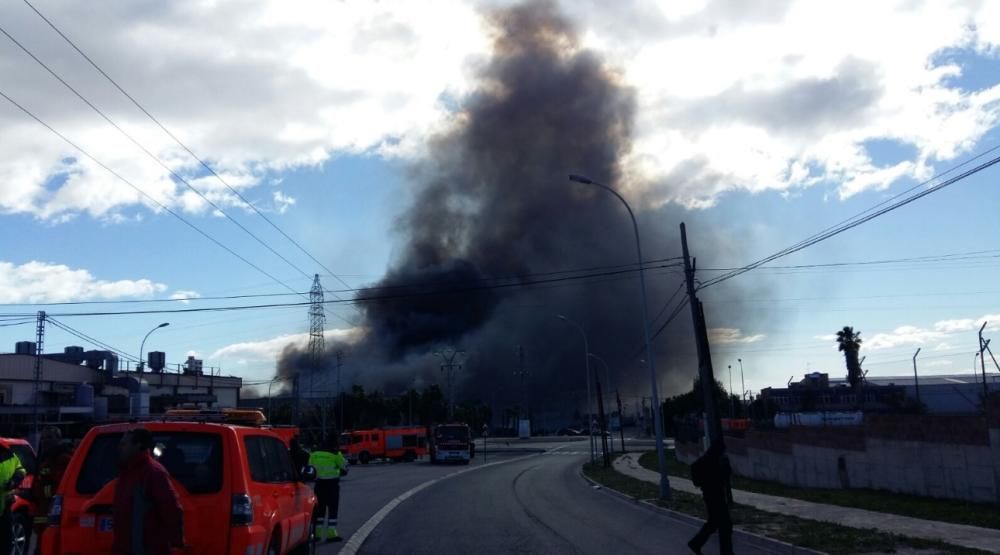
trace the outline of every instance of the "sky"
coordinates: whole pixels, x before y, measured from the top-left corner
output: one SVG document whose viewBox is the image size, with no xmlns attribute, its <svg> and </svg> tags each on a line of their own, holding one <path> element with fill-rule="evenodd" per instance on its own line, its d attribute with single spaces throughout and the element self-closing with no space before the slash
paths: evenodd
<svg viewBox="0 0 1000 555">
<path fill-rule="evenodd" d="M 0 334 L 0 352 L 34 336 L 30 315 L 46 309 L 57 322 L 134 356 L 145 333 L 163 321 L 171 324 L 150 336 L 145 350 L 164 350 L 171 364 L 195 354 L 225 374 L 266 381 L 283 346 L 305 340 L 308 324 L 306 306 L 251 311 L 81 316 L 72 314 L 303 301 L 315 272 L 332 292 L 373 283 L 391 266 L 402 240 L 393 224 L 412 194 L 409 169 L 425 155 L 429 139 L 461 122 L 461 101 L 485 85 L 476 78 L 490 50 L 489 14 L 510 2 L 103 2 L 33 0 L 0 5 L 0 91 L 52 128 L 48 128 L 0 97 Z M 675 203 L 705 227 L 687 230 L 696 256 L 699 234 L 713 233 L 740 245 L 731 261 L 702 255 L 718 267 L 737 267 L 782 249 L 1000 145 L 1000 5 L 994 2 L 934 2 L 824 3 L 797 1 L 594 2 L 558 4 L 579 31 L 582 46 L 599 55 L 637 95 L 633 148 L 623 157 L 620 189 L 640 212 Z M 809 371 L 847 373 L 831 336 L 845 324 L 861 331 L 866 370 L 872 375 L 908 375 L 918 347 L 921 373 L 971 373 L 979 325 L 988 320 L 987 335 L 1000 333 L 1000 293 L 995 276 L 1000 263 L 997 172 L 994 167 L 815 246 L 701 292 L 703 302 L 722 308 L 711 322 L 715 372 L 728 387 L 727 367 L 743 365 L 747 390 L 780 385 Z M 137 108 L 32 10 L 33 5 L 180 141 L 180 145 Z M 356 308 L 328 305 L 328 336 L 343 335 L 359 321 Z M 48 326 L 46 352 L 87 342 L 59 327 Z M 43 63 L 129 135 L 129 139 L 39 64 Z M 186 149 L 193 151 L 221 177 L 210 174 Z M 304 248 L 290 242 L 243 199 Z M 678 252 L 646 253 L 649 259 L 677 256 Z M 720 273 L 707 267 L 698 274 L 702 281 Z M 274 295 L 241 299 L 206 299 L 234 295 Z M 43 306 L 56 301 L 92 304 Z M 650 299 L 651 311 L 667 299 Z"/>
</svg>

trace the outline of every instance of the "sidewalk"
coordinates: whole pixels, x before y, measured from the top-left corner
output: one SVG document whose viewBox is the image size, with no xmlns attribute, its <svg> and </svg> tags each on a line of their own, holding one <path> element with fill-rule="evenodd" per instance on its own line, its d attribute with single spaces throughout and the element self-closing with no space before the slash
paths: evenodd
<svg viewBox="0 0 1000 555">
<path fill-rule="evenodd" d="M 873 529 L 915 538 L 942 541 L 953 545 L 1000 553 L 1000 530 L 934 521 L 865 510 L 817 503 L 738 490 L 732 490 L 734 503 L 750 506 L 765 511 L 813 520 L 828 522 L 859 529 Z M 659 484 L 659 474 L 641 467 L 638 462 L 639 454 L 632 453 L 619 456 L 614 462 L 614 469 L 628 476 L 655 484 Z M 700 490 L 689 480 L 674 476 L 669 477 L 671 489 L 700 495 Z"/>
</svg>

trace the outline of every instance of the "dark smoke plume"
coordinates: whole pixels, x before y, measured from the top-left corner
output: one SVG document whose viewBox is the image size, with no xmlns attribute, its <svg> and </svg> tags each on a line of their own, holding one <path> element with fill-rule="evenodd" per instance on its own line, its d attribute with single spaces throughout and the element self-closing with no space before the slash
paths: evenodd
<svg viewBox="0 0 1000 555">
<path fill-rule="evenodd" d="M 492 56 L 480 73 L 478 90 L 462 101 L 457 126 L 431 142 L 430 156 L 411 170 L 415 199 L 395 225 L 404 245 L 387 276 L 359 296 L 395 296 L 388 300 L 362 303 L 364 336 L 354 344 L 333 346 L 345 350 L 345 381 L 397 393 L 408 386 L 442 382 L 434 351 L 447 344 L 468 352 L 459 378 L 459 397 L 512 405 L 527 397 L 538 412 L 548 405 L 582 400 L 584 351 L 580 334 L 555 316 L 562 313 L 586 328 L 592 350 L 611 366 L 611 381 L 626 395 L 649 395 L 649 380 L 640 363 L 642 339 L 638 285 L 636 273 L 514 289 L 483 289 L 500 276 L 529 276 L 563 270 L 631 264 L 636 260 L 631 225 L 619 201 L 604 191 L 567 181 L 567 173 L 582 173 L 622 190 L 622 160 L 630 150 L 637 96 L 595 53 L 580 48 L 574 28 L 547 2 L 534 2 L 491 13 L 488 17 L 495 34 Z M 685 312 L 656 343 L 663 389 L 690 383 L 693 373 L 689 318 Z M 646 259 L 679 255 L 677 207 L 639 212 Z M 676 269 L 647 272 L 651 315 L 674 293 L 682 275 Z M 279 372 L 290 373 L 309 366 L 302 352 L 289 348 L 280 362 Z M 529 377 L 524 389 L 516 376 L 520 345 Z M 466 290 L 452 295 L 419 295 L 451 288 Z M 599 362 L 591 361 L 602 382 L 606 373 Z"/>
</svg>

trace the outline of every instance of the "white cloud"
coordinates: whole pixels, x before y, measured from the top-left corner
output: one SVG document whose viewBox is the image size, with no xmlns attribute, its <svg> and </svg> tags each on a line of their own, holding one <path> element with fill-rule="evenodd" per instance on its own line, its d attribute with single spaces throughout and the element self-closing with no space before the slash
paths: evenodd
<svg viewBox="0 0 1000 555">
<path fill-rule="evenodd" d="M 169 298 L 179 300 L 181 304 L 191 304 L 189 299 L 198 298 L 202 296 L 196 291 L 188 290 L 178 290 L 171 294 Z"/>
<path fill-rule="evenodd" d="M 146 297 L 163 292 L 168 288 L 165 284 L 154 282 L 148 279 L 107 281 L 95 278 L 89 271 L 82 269 L 73 269 L 65 265 L 34 261 L 18 265 L 8 262 L 0 261 L 0 302 L 9 303 L 35 303 L 117 299 L 136 297 Z"/>
<path fill-rule="evenodd" d="M 736 343 L 745 344 L 754 343 L 765 339 L 766 334 L 744 335 L 742 330 L 735 328 L 710 328 L 708 332 L 710 342 L 718 344 L 732 344 Z"/>
<path fill-rule="evenodd" d="M 292 206 L 296 205 L 296 199 L 279 191 L 274 191 L 272 197 L 273 195 L 274 210 L 280 214 L 284 213 Z"/>
<path fill-rule="evenodd" d="M 208 359 L 215 360 L 227 360 L 240 364 L 267 362 L 276 362 L 283 349 L 290 345 L 302 348 L 308 343 L 308 333 L 300 333 L 298 334 L 285 334 L 263 340 L 234 343 L 223 347 L 215 351 Z M 361 332 L 357 327 L 356 328 L 342 329 L 327 330 L 323 336 L 328 340 L 336 340 L 350 343 L 358 338 Z"/>
<path fill-rule="evenodd" d="M 922 345 L 931 341 L 943 339 L 947 335 L 939 331 L 925 329 L 914 326 L 901 326 L 896 328 L 891 332 L 875 334 L 869 338 L 864 340 L 863 345 L 869 349 L 874 350 L 885 349 L 908 345 Z"/>
<path fill-rule="evenodd" d="M 563 0 L 563 8 L 582 30 L 582 44 L 602 52 L 637 92 L 636 145 L 626 164 L 630 190 L 653 203 L 672 200 L 707 207 L 725 190 L 786 190 L 830 180 L 840 184 L 840 197 L 883 188 L 904 177 L 921 178 L 932 173 L 934 164 L 969 152 L 1000 115 L 1000 86 L 967 92 L 952 83 L 965 70 L 951 54 L 959 51 L 995 54 L 1000 46 L 1000 10 L 996 3 L 824 2 L 789 0 L 778 5 L 724 0 L 653 4 Z M 275 181 L 274 173 L 320 163 L 339 153 L 369 153 L 390 157 L 419 155 L 427 137 L 448 125 L 454 115 L 448 99 L 459 99 L 472 90 L 477 68 L 488 53 L 489 34 L 477 9 L 507 2 L 333 2 L 306 0 L 289 9 L 285 2 L 178 2 L 136 5 L 74 1 L 48 8 L 48 15 L 103 67 L 194 150 L 210 161 L 233 187 L 243 191 Z M 68 147 L 11 106 L 0 109 L 0 142 L 7 147 L 0 162 L 0 212 L 26 213 L 57 223 L 82 213 L 111 222 L 132 218 L 126 212 L 155 205 Z M 165 205 L 188 212 L 209 214 L 210 207 L 101 120 L 10 43 L 0 53 L 5 91 Z M 0 8 L 0 16 L 24 43 L 177 172 L 222 206 L 240 206 L 240 201 L 116 93 L 24 5 L 12 4 Z M 874 138 L 898 142 L 915 152 L 908 160 L 877 163 L 866 143 Z M 275 210 L 290 208 L 275 195 Z"/>
<path fill-rule="evenodd" d="M 986 330 L 995 331 L 1000 330 L 1000 314 L 988 314 L 976 319 L 968 318 L 944 320 L 939 321 L 934 324 L 934 329 L 946 333 L 952 333 L 978 331 L 984 322 L 988 322 Z"/>
<path fill-rule="evenodd" d="M 947 342 L 942 342 L 934 347 L 933 351 L 944 351 L 951 350 L 955 349 L 954 345 Z"/>
</svg>

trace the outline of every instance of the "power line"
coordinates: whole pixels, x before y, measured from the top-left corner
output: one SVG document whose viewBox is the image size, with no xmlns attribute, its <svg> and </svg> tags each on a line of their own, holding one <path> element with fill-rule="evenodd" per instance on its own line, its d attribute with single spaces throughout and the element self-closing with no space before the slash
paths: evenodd
<svg viewBox="0 0 1000 555">
<path fill-rule="evenodd" d="M 0 90 L 0 95 L 17 108 L 50 131 L 76 150 L 129 186 L 166 212 L 170 214 L 203 236 L 267 277 L 288 289 L 294 293 L 299 294 L 296 290 L 264 270 L 222 243 L 153 197 L 86 151 L 40 118 Z"/>
<path fill-rule="evenodd" d="M 1000 254 L 986 254 L 990 253 L 1000 253 L 1000 249 L 983 250 L 963 253 L 956 253 L 892 259 L 825 263 L 794 265 L 778 265 L 761 268 L 763 270 L 790 269 L 805 269 L 858 266 L 893 264 L 906 263 L 924 263 L 947 262 L 1000 258 Z M 727 272 L 741 270 L 741 266 L 734 268 L 699 268 L 700 271 L 712 271 Z"/>
<path fill-rule="evenodd" d="M 101 110 L 91 102 L 21 43 L 0 26 L 0 32 L 9 39 L 51 75 L 131 142 L 162 167 L 172 176 L 184 185 L 252 238 L 304 276 L 309 276 L 306 272 L 297 266 L 227 213 L 218 205 L 201 192 L 175 171 L 159 157 L 147 149 Z"/>
<path fill-rule="evenodd" d="M 973 168 L 915 194 L 872 212 L 872 208 L 860 214 L 867 214 L 859 218 L 852 218 L 848 223 L 830 228 L 794 245 L 748 265 L 707 281 L 699 287 L 703 288 L 717 284 L 752 270 L 766 263 L 804 249 L 908 204 L 969 177 L 1000 162 L 1000 157 L 995 157 Z"/>
<path fill-rule="evenodd" d="M 490 285 L 475 285 L 463 287 L 383 295 L 360 296 L 350 300 L 337 299 L 324 301 L 324 304 L 353 304 L 420 297 L 458 295 L 490 290 L 497 290 L 558 283 L 628 274 L 638 271 L 637 269 L 628 269 L 576 276 L 568 276 Z M 306 306 L 313 304 L 309 302 L 296 302 L 292 303 L 276 303 L 248 305 L 205 307 L 198 307 L 179 309 L 156 309 L 125 311 L 79 312 L 73 313 L 53 313 L 54 316 L 65 317 L 90 316 L 106 316 L 152 314 L 166 314 L 212 312 L 221 312 Z M 27 317 L 31 314 L 19 313 L 0 314 L 0 317 Z M 645 268 L 648 270 L 656 268 Z"/>
<path fill-rule="evenodd" d="M 121 357 L 138 363 L 139 358 L 129 354 L 108 344 L 94 338 L 68 325 L 47 316 L 46 320 L 57 327 L 89 343 L 115 353 Z"/>
<path fill-rule="evenodd" d="M 0 306 L 65 306 L 88 305 L 123 304 L 141 304 L 179 302 L 188 303 L 194 301 L 227 300 L 296 296 L 303 296 L 309 292 L 296 292 L 289 293 L 271 293 L 232 295 L 225 296 L 185 297 L 158 299 L 95 300 L 83 301 L 65 301 L 34 303 L 0 303 Z M 597 269 L 618 269 L 634 267 L 635 263 L 559 271 L 524 274 L 520 276 L 508 276 L 486 277 L 481 280 L 485 282 L 509 280 L 575 273 L 588 272 Z M 385 286 L 378 286 L 337 290 L 323 290 L 328 293 L 355 293 L 365 291 L 410 288 L 419 285 L 410 283 Z M 656 261 L 644 262 L 646 271 L 673 267 L 677 265 L 668 265 L 652 266 Z M 637 267 L 630 271 L 638 271 Z"/>
<path fill-rule="evenodd" d="M 327 267 L 277 225 L 236 189 L 226 182 L 214 169 L 195 153 L 130 94 L 127 92 L 72 40 L 28 0 L 23 1 L 97 71 L 103 76 L 167 135 L 227 188 L 297 248 L 328 273 L 346 287 L 351 287 L 343 279 Z"/>
</svg>

